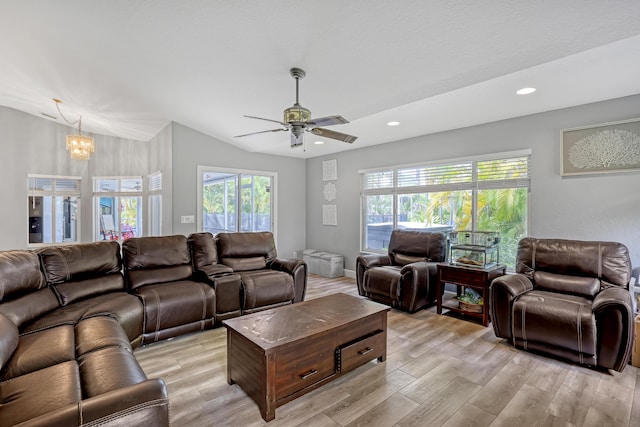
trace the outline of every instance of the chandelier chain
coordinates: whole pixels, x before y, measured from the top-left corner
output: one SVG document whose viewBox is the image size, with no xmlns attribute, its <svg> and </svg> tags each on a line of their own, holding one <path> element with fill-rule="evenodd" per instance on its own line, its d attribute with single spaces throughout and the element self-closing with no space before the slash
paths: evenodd
<svg viewBox="0 0 640 427">
<path fill-rule="evenodd" d="M 54 98 L 53 100 L 60 115 L 66 123 L 67 123 L 71 126 L 75 126 L 77 123 L 79 127 L 79 132 L 81 133 L 80 128 L 81 130 L 81 121 L 82 117 L 80 115 L 78 120 L 72 122 L 65 117 L 60 108 L 59 104 L 63 102 L 59 100 Z"/>
</svg>

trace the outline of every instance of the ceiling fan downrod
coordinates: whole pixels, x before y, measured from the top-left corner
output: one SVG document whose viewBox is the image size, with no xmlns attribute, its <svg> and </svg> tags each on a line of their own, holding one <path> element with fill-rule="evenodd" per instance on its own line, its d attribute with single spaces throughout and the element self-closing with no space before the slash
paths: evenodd
<svg viewBox="0 0 640 427">
<path fill-rule="evenodd" d="M 290 71 L 291 76 L 295 79 L 296 83 L 296 101 L 295 105 L 299 105 L 299 79 L 300 79 L 304 78 L 306 74 L 305 71 L 299 68 L 291 68 Z"/>
</svg>

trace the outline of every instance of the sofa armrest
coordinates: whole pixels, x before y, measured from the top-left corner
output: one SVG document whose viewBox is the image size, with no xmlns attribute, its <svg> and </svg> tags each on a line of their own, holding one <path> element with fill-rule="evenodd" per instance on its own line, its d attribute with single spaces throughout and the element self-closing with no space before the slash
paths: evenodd
<svg viewBox="0 0 640 427">
<path fill-rule="evenodd" d="M 408 264 L 402 267 L 400 273 L 403 278 L 402 283 L 403 287 L 402 291 L 402 306 L 412 313 L 420 309 L 426 303 L 434 302 L 436 295 L 437 263 L 433 262 L 420 261 Z"/>
<path fill-rule="evenodd" d="M 375 254 L 359 255 L 356 261 L 356 278 L 358 291 L 360 295 L 365 295 L 363 284 L 364 274 L 367 269 L 374 267 L 387 265 L 391 265 L 391 258 L 387 255 Z"/>
<path fill-rule="evenodd" d="M 357 259 L 357 263 L 361 265 L 366 269 L 379 266 L 391 265 L 391 260 L 388 255 L 370 254 L 365 255 L 360 255 Z"/>
<path fill-rule="evenodd" d="M 268 265 L 269 269 L 285 272 L 289 274 L 293 277 L 295 294 L 294 297 L 294 303 L 303 301 L 306 292 L 307 278 L 307 265 L 305 261 L 296 259 L 275 258 Z"/>
<path fill-rule="evenodd" d="M 19 341 L 19 331 L 15 324 L 8 318 L 1 313 L 0 314 L 0 372 L 5 366 L 6 362 L 8 362 L 18 345 Z"/>
<path fill-rule="evenodd" d="M 161 379 L 150 379 L 134 385 L 116 390 L 83 400 L 77 404 L 71 404 L 52 412 L 24 422 L 19 426 L 51 426 L 55 425 L 64 426 L 116 426 L 125 425 L 148 426 L 169 426 L 169 401 L 165 382 Z"/>
<path fill-rule="evenodd" d="M 499 277 L 493 280 L 490 286 L 490 302 L 489 306 L 492 323 L 495 335 L 507 339 L 512 340 L 512 330 L 511 326 L 512 306 L 514 300 L 519 296 L 533 289 L 533 285 L 530 279 L 526 276 L 522 274 L 508 274 Z"/>
<path fill-rule="evenodd" d="M 210 280 L 215 278 L 233 273 L 233 269 L 223 264 L 210 264 L 201 266 L 195 269 L 195 276 L 200 279 L 206 280 Z"/>
<path fill-rule="evenodd" d="M 593 301 L 592 309 L 598 326 L 598 341 L 597 356 L 598 366 L 621 371 L 627 364 L 631 353 L 633 342 L 633 308 L 631 296 L 628 290 L 615 286 L 605 289 L 597 294 Z"/>
</svg>

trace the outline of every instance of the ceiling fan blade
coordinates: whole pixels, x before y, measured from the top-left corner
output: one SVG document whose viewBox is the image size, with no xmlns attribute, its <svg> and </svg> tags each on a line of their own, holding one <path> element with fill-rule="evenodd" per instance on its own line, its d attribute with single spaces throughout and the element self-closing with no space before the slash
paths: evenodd
<svg viewBox="0 0 640 427">
<path fill-rule="evenodd" d="M 313 126 L 328 126 L 332 125 L 345 124 L 349 123 L 349 121 L 343 117 L 339 115 L 334 115 L 332 116 L 323 117 L 319 118 L 311 119 L 306 124 Z"/>
<path fill-rule="evenodd" d="M 288 129 L 284 128 L 285 129 L 281 128 L 280 129 L 276 129 L 261 131 L 251 133 L 240 135 L 234 136 L 234 138 L 244 137 L 247 136 L 265 133 L 275 132 L 282 131 L 288 131 Z"/>
<path fill-rule="evenodd" d="M 272 122 L 277 123 L 283 126 L 287 126 L 287 124 L 283 122 L 271 119 L 263 118 L 254 116 L 244 115 L 244 117 L 255 119 Z"/>
<path fill-rule="evenodd" d="M 330 130 L 321 128 L 314 128 L 309 131 L 315 135 L 316 135 L 338 140 L 349 143 L 353 143 L 358 137 Z"/>
</svg>

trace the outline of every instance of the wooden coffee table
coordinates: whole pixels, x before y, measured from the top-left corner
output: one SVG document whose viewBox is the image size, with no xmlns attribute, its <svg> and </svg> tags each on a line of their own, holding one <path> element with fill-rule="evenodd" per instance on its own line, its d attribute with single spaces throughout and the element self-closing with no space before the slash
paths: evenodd
<svg viewBox="0 0 640 427">
<path fill-rule="evenodd" d="M 229 384 L 237 383 L 259 406 L 262 416 L 267 422 L 275 418 L 275 408 L 304 394 L 374 359 L 382 363 L 386 358 L 386 346 L 387 314 L 389 307 L 364 299 L 344 294 L 335 294 L 223 321 L 227 331 L 227 380 Z"/>
</svg>

